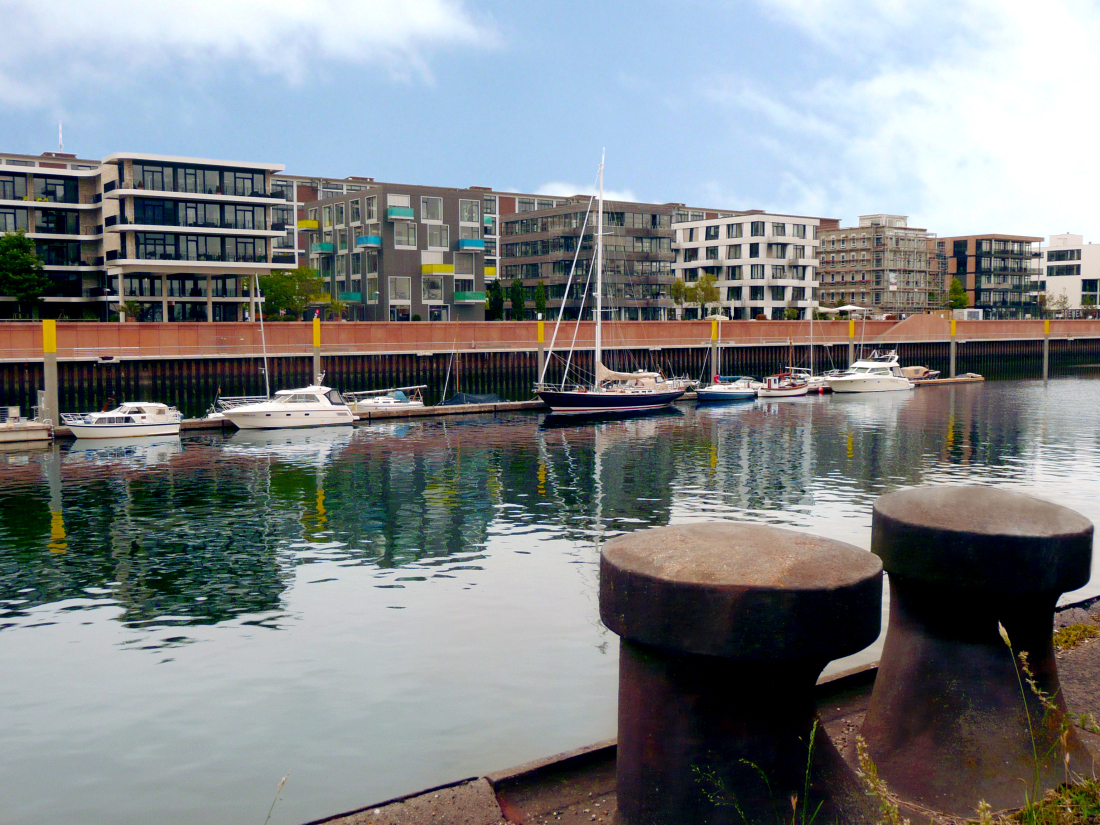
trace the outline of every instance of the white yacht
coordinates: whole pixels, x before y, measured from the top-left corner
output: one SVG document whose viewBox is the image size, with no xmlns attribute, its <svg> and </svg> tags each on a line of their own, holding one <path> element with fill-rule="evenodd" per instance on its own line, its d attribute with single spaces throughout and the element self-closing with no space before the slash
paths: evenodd
<svg viewBox="0 0 1100 825">
<path fill-rule="evenodd" d="M 827 382 L 834 393 L 878 392 L 909 390 L 915 386 L 902 372 L 896 353 L 892 351 L 880 352 L 876 350 L 869 357 L 858 360 L 847 370 L 837 375 L 828 377 Z"/>
<path fill-rule="evenodd" d="M 426 389 L 427 385 L 416 385 L 412 386 L 343 394 L 344 398 L 352 412 L 361 413 L 377 412 L 385 410 L 416 409 L 425 407 L 421 390 Z"/>
<path fill-rule="evenodd" d="M 697 400 L 702 403 L 744 400 L 755 399 L 757 390 L 764 385 L 747 376 L 716 376 L 710 386 L 697 388 L 696 393 Z"/>
<path fill-rule="evenodd" d="M 147 436 L 179 435 L 183 415 L 177 409 L 161 403 L 139 402 L 130 402 L 108 411 L 83 413 L 61 413 L 61 424 L 68 427 L 76 438 L 115 438 Z"/>
<path fill-rule="evenodd" d="M 222 411 L 222 415 L 240 429 L 271 429 L 352 425 L 355 421 L 355 416 L 337 390 L 317 384 L 302 388 L 278 391 L 272 399 L 228 408 Z"/>
</svg>

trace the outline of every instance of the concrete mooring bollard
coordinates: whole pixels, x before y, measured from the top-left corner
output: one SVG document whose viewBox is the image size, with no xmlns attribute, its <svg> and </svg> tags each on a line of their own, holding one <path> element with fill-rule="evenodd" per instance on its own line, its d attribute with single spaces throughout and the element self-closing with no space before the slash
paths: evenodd
<svg viewBox="0 0 1100 825">
<path fill-rule="evenodd" d="M 950 814 L 971 817 L 982 799 L 996 810 L 1019 806 L 1076 773 L 1092 777 L 1093 761 L 1065 719 L 1052 643 L 1052 621 L 1058 595 L 1086 584 L 1090 575 L 1093 525 L 1072 510 L 1021 494 L 988 487 L 923 487 L 882 496 L 874 504 L 872 551 L 882 558 L 890 583 L 890 620 L 877 678 L 862 732 L 881 777 L 901 797 Z M 1025 651 L 1038 688 L 1049 696 L 1049 713 L 1018 670 L 1020 653 Z M 999 622 L 1012 644 L 1011 652 L 1000 634 Z"/>
<path fill-rule="evenodd" d="M 718 825 L 787 821 L 805 809 L 808 823 L 817 809 L 820 822 L 873 822 L 875 813 L 853 774 L 820 726 L 815 729 L 814 684 L 827 662 L 864 648 L 876 639 L 881 625 L 882 573 L 877 557 L 843 543 L 761 525 L 711 523 L 649 529 L 619 537 L 606 544 L 600 566 L 600 613 L 605 624 L 621 637 L 617 769 L 618 821 L 624 825 L 670 825 L 703 822 Z"/>
</svg>

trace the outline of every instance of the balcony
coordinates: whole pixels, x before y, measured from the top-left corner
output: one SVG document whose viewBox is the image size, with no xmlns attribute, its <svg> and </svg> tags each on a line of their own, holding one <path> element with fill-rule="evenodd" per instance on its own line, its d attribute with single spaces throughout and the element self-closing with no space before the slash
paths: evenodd
<svg viewBox="0 0 1100 825">
<path fill-rule="evenodd" d="M 483 239 L 460 239 L 458 242 L 458 250 L 464 252 L 484 252 L 485 247 L 485 243 Z"/>
<path fill-rule="evenodd" d="M 495 218 L 490 215 L 483 215 L 483 224 L 486 226 L 490 226 L 493 222 Z"/>
<path fill-rule="evenodd" d="M 318 220 L 312 219 L 302 219 L 297 221 L 297 227 L 301 230 L 319 230 L 319 224 Z"/>
<path fill-rule="evenodd" d="M 338 300 L 346 302 L 351 302 L 362 303 L 362 292 L 340 292 L 338 295 Z"/>
<path fill-rule="evenodd" d="M 331 242 L 318 242 L 312 244 L 310 248 L 312 253 L 334 253 L 334 244 Z"/>
<path fill-rule="evenodd" d="M 387 207 L 387 217 L 389 221 L 403 220 L 414 221 L 414 210 L 410 207 Z"/>
<path fill-rule="evenodd" d="M 374 235 L 358 236 L 355 241 L 356 247 L 365 248 L 381 248 L 382 244 L 382 240 L 381 236 Z"/>
<path fill-rule="evenodd" d="M 272 256 L 272 264 L 296 264 L 297 260 L 296 254 L 292 253 L 274 253 Z"/>
<path fill-rule="evenodd" d="M 455 291 L 454 298 L 455 303 L 483 303 L 487 297 L 485 291 Z"/>
</svg>

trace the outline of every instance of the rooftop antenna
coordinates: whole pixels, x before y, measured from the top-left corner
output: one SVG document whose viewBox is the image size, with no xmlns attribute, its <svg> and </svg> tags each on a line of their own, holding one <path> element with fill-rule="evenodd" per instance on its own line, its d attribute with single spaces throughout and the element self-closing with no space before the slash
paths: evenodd
<svg viewBox="0 0 1100 825">
<path fill-rule="evenodd" d="M 59 120 L 59 153 L 63 153 L 64 149 L 63 140 L 62 121 Z"/>
</svg>

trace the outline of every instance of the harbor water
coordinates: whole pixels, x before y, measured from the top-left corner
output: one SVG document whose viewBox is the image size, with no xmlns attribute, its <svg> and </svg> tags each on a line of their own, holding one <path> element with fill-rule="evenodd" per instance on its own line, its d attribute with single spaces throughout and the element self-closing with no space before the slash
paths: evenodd
<svg viewBox="0 0 1100 825">
<path fill-rule="evenodd" d="M 176 441 L 72 443 L 0 453 L 0 822 L 10 825 L 61 823 L 261 823 L 282 777 L 290 772 L 271 822 L 298 823 L 614 737 L 618 643 L 598 618 L 597 565 L 600 542 L 625 531 L 694 520 L 741 519 L 803 530 L 869 548 L 872 500 L 884 492 L 920 484 L 995 484 L 1038 495 L 1100 520 L 1100 379 L 1068 378 L 1055 381 L 1006 381 L 870 395 L 804 397 L 707 407 L 685 404 L 665 414 L 603 423 L 556 421 L 535 413 L 414 420 L 332 430 L 192 434 Z M 1097 575 L 1076 597 L 1100 593 Z"/>
</svg>

